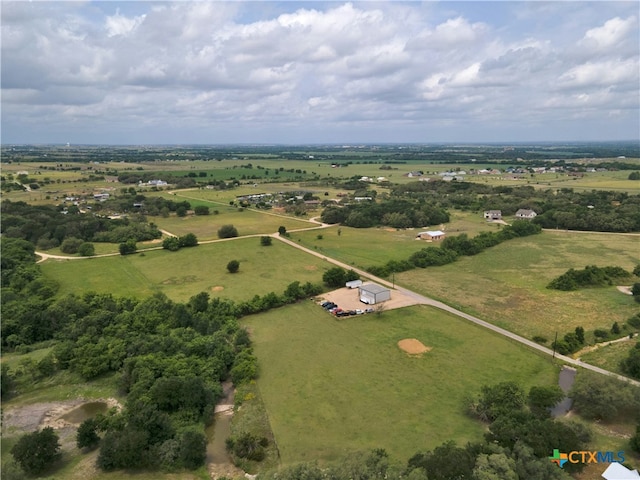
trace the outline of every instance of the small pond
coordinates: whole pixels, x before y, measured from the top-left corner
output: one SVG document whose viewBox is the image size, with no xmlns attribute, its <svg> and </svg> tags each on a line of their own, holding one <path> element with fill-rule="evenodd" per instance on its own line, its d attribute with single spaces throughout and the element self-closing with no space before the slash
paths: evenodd
<svg viewBox="0 0 640 480">
<path fill-rule="evenodd" d="M 62 419 L 70 423 L 79 424 L 90 418 L 94 417 L 100 413 L 106 413 L 108 409 L 108 403 L 101 401 L 96 401 L 92 402 L 87 402 L 76 407 L 60 417 Z"/>
</svg>

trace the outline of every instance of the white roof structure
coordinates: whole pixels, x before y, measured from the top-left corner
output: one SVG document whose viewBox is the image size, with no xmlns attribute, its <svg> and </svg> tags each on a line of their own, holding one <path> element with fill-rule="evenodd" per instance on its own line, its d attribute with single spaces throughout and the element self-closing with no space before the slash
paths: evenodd
<svg viewBox="0 0 640 480">
<path fill-rule="evenodd" d="M 437 231 L 429 231 L 419 232 L 418 235 L 428 235 L 433 237 L 436 236 L 441 236 L 445 235 L 445 233 L 439 230 L 435 230 Z"/>
<path fill-rule="evenodd" d="M 609 467 L 602 473 L 602 477 L 607 480 L 640 480 L 640 475 L 637 470 L 630 471 L 626 467 L 619 463 L 614 462 L 609 465 Z"/>
</svg>

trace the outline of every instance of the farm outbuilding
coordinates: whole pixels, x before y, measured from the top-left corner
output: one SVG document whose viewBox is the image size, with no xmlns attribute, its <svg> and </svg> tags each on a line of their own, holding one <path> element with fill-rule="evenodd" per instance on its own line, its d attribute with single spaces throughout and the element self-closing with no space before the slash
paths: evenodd
<svg viewBox="0 0 640 480">
<path fill-rule="evenodd" d="M 391 296 L 389 289 L 373 283 L 365 284 L 359 287 L 359 293 L 360 301 L 366 304 L 372 305 L 383 302 L 383 301 L 390 300 Z"/>
<path fill-rule="evenodd" d="M 436 241 L 441 240 L 445 238 L 445 232 L 438 230 L 434 230 L 436 231 L 429 231 L 419 232 L 416 237 L 418 239 L 430 241 Z"/>
</svg>

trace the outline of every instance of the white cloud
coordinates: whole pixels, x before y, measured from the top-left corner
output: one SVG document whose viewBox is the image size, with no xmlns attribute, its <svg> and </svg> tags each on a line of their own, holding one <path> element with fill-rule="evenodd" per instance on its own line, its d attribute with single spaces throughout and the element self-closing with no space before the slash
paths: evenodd
<svg viewBox="0 0 640 480">
<path fill-rule="evenodd" d="M 99 124 L 101 132 L 136 132 L 140 123 L 157 125 L 162 142 L 192 137 L 193 127 L 234 130 L 247 135 L 268 124 L 272 132 L 307 131 L 306 139 L 325 131 L 367 136 L 380 141 L 379 133 L 384 131 L 393 142 L 395 130 L 419 135 L 425 125 L 451 123 L 452 132 L 474 132 L 469 128 L 455 130 L 457 121 L 487 131 L 489 118 L 497 141 L 504 125 L 518 124 L 526 136 L 529 125 L 552 125 L 564 107 L 567 115 L 592 119 L 610 116 L 620 122 L 620 134 L 629 135 L 637 125 L 638 92 L 638 24 L 633 7 L 615 3 L 610 9 L 594 4 L 553 3 L 553 9 L 525 3 L 526 15 L 517 16 L 509 2 L 498 2 L 482 13 L 465 3 L 329 3 L 311 8 L 306 3 L 236 2 L 121 3 L 117 2 L 70 4 L 64 2 L 22 4 L 10 3 L 2 8 L 2 134 L 46 137 L 51 124 L 80 133 Z M 285 137 L 273 141 L 297 141 Z"/>
<path fill-rule="evenodd" d="M 118 8 L 115 15 L 106 17 L 105 26 L 107 32 L 107 36 L 110 37 L 121 35 L 127 35 L 133 32 L 145 19 L 145 15 L 138 16 L 131 18 L 121 15 Z"/>
<path fill-rule="evenodd" d="M 627 38 L 636 22 L 636 18 L 632 16 L 624 20 L 618 17 L 613 18 L 605 22 L 603 26 L 590 29 L 586 32 L 583 39 L 583 43 L 587 45 L 593 45 L 599 49 L 606 49 L 614 47 Z"/>
</svg>

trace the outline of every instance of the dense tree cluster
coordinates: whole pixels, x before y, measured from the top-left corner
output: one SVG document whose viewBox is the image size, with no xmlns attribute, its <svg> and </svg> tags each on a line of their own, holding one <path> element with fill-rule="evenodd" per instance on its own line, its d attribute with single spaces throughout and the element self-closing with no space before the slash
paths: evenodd
<svg viewBox="0 0 640 480">
<path fill-rule="evenodd" d="M 633 378 L 640 379 L 640 342 L 638 342 L 633 349 L 629 352 L 628 356 L 621 361 L 620 366 L 622 371 L 626 374 Z"/>
<path fill-rule="evenodd" d="M 99 216 L 92 213 L 72 213 L 64 214 L 57 208 L 50 206 L 34 206 L 21 202 L 13 202 L 6 200 L 1 203 L 2 224 L 0 230 L 4 237 L 24 239 L 39 246 L 38 248 L 46 249 L 64 245 L 66 239 L 68 248 L 77 250 L 83 242 L 105 242 L 118 243 L 133 239 L 137 241 L 151 240 L 160 237 L 161 233 L 153 223 L 148 223 L 144 217 L 139 215 L 132 215 L 126 218 L 112 219 Z"/>
<path fill-rule="evenodd" d="M 624 417 L 625 423 L 633 420 L 640 421 L 640 388 L 612 377 L 584 371 L 578 375 L 569 395 L 574 400 L 573 407 L 581 416 L 591 419 L 609 421 Z"/>
<path fill-rule="evenodd" d="M 162 247 L 170 251 L 176 251 L 184 247 L 193 247 L 198 245 L 198 240 L 194 233 L 189 233 L 185 235 L 178 237 L 173 237 L 175 236 L 165 238 L 162 243 Z"/>
<path fill-rule="evenodd" d="M 357 280 L 360 278 L 356 272 L 352 270 L 347 271 L 340 267 L 332 267 L 326 271 L 323 275 L 323 282 L 327 285 L 332 288 L 344 287 L 345 283 L 350 281 Z"/>
<path fill-rule="evenodd" d="M 580 288 L 612 285 L 618 280 L 630 278 L 632 274 L 620 267 L 614 266 L 599 267 L 591 265 L 586 267 L 582 270 L 576 270 L 572 268 L 560 276 L 552 280 L 546 288 L 567 291 L 577 290 Z"/>
<path fill-rule="evenodd" d="M 470 239 L 466 234 L 447 237 L 441 243 L 440 247 L 429 246 L 414 253 L 406 260 L 392 260 L 381 266 L 373 266 L 366 269 L 371 273 L 377 276 L 387 276 L 394 272 L 400 272 L 410 270 L 417 267 L 422 268 L 443 265 L 454 262 L 460 256 L 469 256 L 477 254 L 490 247 L 511 239 L 541 233 L 540 227 L 526 220 L 515 220 L 511 226 L 506 226 L 497 232 L 483 232 Z"/>
<path fill-rule="evenodd" d="M 421 227 L 449 222 L 450 217 L 448 212 L 434 203 L 429 204 L 399 199 L 378 202 L 366 201 L 347 205 L 343 207 L 331 206 L 326 208 L 322 213 L 321 218 L 323 222 L 333 224 L 337 223 L 356 228 L 367 228 L 380 225 L 389 226 L 395 228 L 402 228 Z"/>
<path fill-rule="evenodd" d="M 433 181 L 429 182 L 414 182 L 394 187 L 391 192 L 392 198 L 411 199 L 428 204 L 435 204 L 444 209 L 453 208 L 465 211 L 481 212 L 485 210 L 501 210 L 503 217 L 514 215 L 519 208 L 532 209 L 538 214 L 533 221 L 544 228 L 617 232 L 625 232 L 640 231 L 640 195 L 631 195 L 625 192 L 603 191 L 576 192 L 569 188 L 540 190 L 530 186 L 509 187 L 505 186 L 494 186 L 473 182 L 454 182 Z"/>
</svg>

